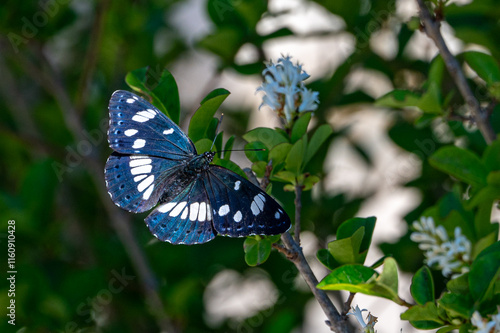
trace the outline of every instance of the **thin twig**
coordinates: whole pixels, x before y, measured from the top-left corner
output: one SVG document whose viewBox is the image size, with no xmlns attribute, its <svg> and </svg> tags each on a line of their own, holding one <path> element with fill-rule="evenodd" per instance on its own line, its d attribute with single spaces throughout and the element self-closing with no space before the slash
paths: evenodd
<svg viewBox="0 0 500 333">
<path fill-rule="evenodd" d="M 266 191 L 267 187 L 268 186 L 270 182 L 270 178 L 273 167 L 272 164 L 272 159 L 266 166 L 265 174 L 260 183 L 260 188 L 264 191 Z"/>
<path fill-rule="evenodd" d="M 82 115 L 83 112 L 87 103 L 90 87 L 90 82 L 93 76 L 97 63 L 106 15 L 110 2 L 109 0 L 104 0 L 99 2 L 98 2 L 96 14 L 90 35 L 90 40 L 84 60 L 83 70 L 80 79 L 75 102 L 75 105 L 78 115 Z"/>
<path fill-rule="evenodd" d="M 289 251 L 293 251 L 297 254 L 296 258 L 292 261 L 295 265 L 306 282 L 320 305 L 328 319 L 328 324 L 332 331 L 339 333 L 348 332 L 348 327 L 346 322 L 335 307 L 325 291 L 321 290 L 316 287 L 318 282 L 305 257 L 300 246 L 296 243 L 290 234 L 287 232 L 281 235 L 281 239 L 283 243 Z"/>
<path fill-rule="evenodd" d="M 343 311 L 342 316 L 345 317 L 349 311 L 351 307 L 352 302 L 356 293 L 350 292 L 347 301 L 344 303 L 344 307 Z"/>
<path fill-rule="evenodd" d="M 98 159 L 91 155 L 84 160 L 93 179 L 96 185 L 100 199 L 104 206 L 109 216 L 112 225 L 123 245 L 137 273 L 145 295 L 146 302 L 155 318 L 158 325 L 163 332 L 174 332 L 173 326 L 164 311 L 164 306 L 159 294 L 157 281 L 144 253 L 138 244 L 136 239 L 132 230 L 130 218 L 124 214 L 115 206 L 111 202 L 104 186 L 104 179 L 101 163 Z M 14 57 L 24 69 L 26 73 L 37 76 L 36 80 L 40 83 L 41 86 L 54 96 L 56 102 L 63 111 L 64 120 L 67 126 L 74 136 L 75 140 L 84 140 L 83 131 L 83 126 L 72 102 L 61 80 L 49 61 L 40 50 L 37 55 L 42 62 L 43 71 L 20 54 Z"/>
<path fill-rule="evenodd" d="M 274 248 L 278 251 L 284 254 L 287 258 L 288 259 L 292 261 L 296 259 L 297 255 L 297 253 L 291 251 L 281 244 L 273 243 L 272 246 Z"/>
<path fill-rule="evenodd" d="M 301 200 L 302 190 L 302 186 L 297 184 L 296 186 L 295 184 L 295 203 L 294 201 L 295 207 L 295 226 L 294 239 L 296 243 L 300 246 L 300 242 L 301 222 L 300 224 L 301 218 L 301 211 L 302 205 Z"/>
<path fill-rule="evenodd" d="M 443 59 L 450 75 L 453 79 L 470 110 L 473 118 L 484 138 L 487 143 L 489 144 L 496 139 L 496 135 L 486 116 L 482 112 L 479 102 L 474 96 L 467 82 L 464 74 L 456 58 L 452 55 L 447 46 L 440 31 L 440 23 L 429 11 L 423 0 L 416 0 L 420 9 L 420 18 L 423 25 L 423 29 L 429 38 L 433 40 L 439 51 L 439 52 Z"/>
</svg>

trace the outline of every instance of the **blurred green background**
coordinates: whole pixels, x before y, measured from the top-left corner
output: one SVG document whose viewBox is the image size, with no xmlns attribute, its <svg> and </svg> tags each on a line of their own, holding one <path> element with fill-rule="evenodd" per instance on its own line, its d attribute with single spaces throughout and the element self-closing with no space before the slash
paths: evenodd
<svg viewBox="0 0 500 333">
<path fill-rule="evenodd" d="M 0 7 L 0 182 L 0 250 L 3 268 L 7 266 L 7 220 L 16 220 L 16 327 L 9 326 L 4 312 L 9 301 L 6 277 L 0 281 L 1 332 L 54 332 L 156 332 L 169 329 L 174 332 L 288 332 L 315 327 L 308 322 L 311 294 L 302 284 L 293 265 L 276 252 L 259 268 L 249 268 L 245 263 L 241 239 L 218 238 L 202 246 L 177 246 L 157 242 L 144 225 L 145 214 L 129 214 L 114 206 L 104 189 L 103 168 L 109 152 L 105 134 L 108 119 L 107 104 L 113 90 L 128 89 L 123 78 L 128 72 L 148 65 L 159 72 L 166 67 L 178 81 L 181 98 L 181 128 L 185 126 L 202 98 L 211 90 L 222 86 L 234 94 L 223 107 L 225 132 L 240 137 L 266 113 L 255 112 L 260 102 L 255 93 L 265 61 L 276 60 L 281 53 L 293 56 L 312 75 L 308 87 L 321 93 L 314 127 L 330 121 L 336 133 L 316 163 L 317 174 L 334 175 L 327 158 L 343 158 L 328 149 L 341 142 L 367 174 L 376 173 L 381 152 L 350 130 L 378 96 L 392 88 L 419 89 L 426 79 L 434 50 L 422 34 L 405 23 L 418 13 L 413 1 L 350 0 L 346 1 L 252 1 L 248 0 L 136 1 L 4 1 Z M 432 138 L 435 150 L 448 139 L 427 123 L 414 128 L 415 113 L 376 111 L 384 114 L 384 138 L 400 153 L 415 159 L 408 176 L 404 167 L 380 179 L 396 187 L 411 187 L 417 194 L 405 219 L 409 223 L 444 194 L 447 176 L 431 168 L 426 161 L 428 154 L 414 139 Z M 340 222 L 353 216 L 378 191 L 380 184 L 356 190 L 342 188 L 332 191 L 328 176 L 311 192 L 304 193 L 303 224 L 315 246 L 324 246 Z M 490 52 L 497 59 L 500 55 L 500 11 L 493 0 L 468 3 L 446 7 L 447 35 L 455 51 L 472 46 Z M 381 245 L 384 252 L 394 254 L 403 270 L 411 272 L 420 266 L 423 258 L 405 234 L 402 222 L 400 235 Z M 479 134 L 460 125 L 453 127 L 455 136 L 463 138 L 470 149 L 481 151 L 485 145 Z M 288 211 L 293 213 L 293 196 L 282 194 Z M 478 97 L 482 96 L 478 86 L 471 82 Z M 317 326 L 323 325 L 320 311 Z M 383 220 L 376 227 L 384 230 Z"/>
</svg>

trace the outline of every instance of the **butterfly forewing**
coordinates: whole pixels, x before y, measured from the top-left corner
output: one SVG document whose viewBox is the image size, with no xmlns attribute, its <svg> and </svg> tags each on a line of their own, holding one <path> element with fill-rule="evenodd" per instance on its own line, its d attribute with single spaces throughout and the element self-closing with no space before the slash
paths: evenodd
<svg viewBox="0 0 500 333">
<path fill-rule="evenodd" d="M 234 237 L 240 237 L 252 235 L 274 235 L 282 233 L 288 230 L 290 226 L 290 219 L 279 204 L 270 196 L 252 183 L 236 174 L 224 168 L 215 165 L 211 165 L 204 178 L 205 185 L 213 210 L 214 228 L 219 234 Z"/>
<path fill-rule="evenodd" d="M 135 213 L 142 212 L 149 210 L 155 206 L 168 185 L 168 181 L 174 178 L 174 174 L 179 171 L 179 161 L 162 158 L 146 155 L 125 155 L 113 152 L 107 160 L 105 168 L 105 179 L 108 192 L 115 204 L 122 208 Z"/>
<path fill-rule="evenodd" d="M 145 100 L 129 92 L 120 90 L 113 93 L 109 104 L 110 122 L 110 127 L 108 133 L 108 139 L 110 147 L 115 151 L 124 154 L 144 154 L 172 159 L 184 159 L 188 156 L 192 156 L 196 155 L 196 150 L 190 139 L 183 133 L 179 127 L 154 106 Z"/>
<path fill-rule="evenodd" d="M 169 202 L 159 205 L 145 220 L 152 234 L 159 239 L 163 241 L 167 241 L 174 244 L 195 244 L 204 243 L 214 238 L 217 233 L 213 228 L 212 217 L 212 208 L 202 181 L 196 180 L 189 185 L 178 195 Z"/>
</svg>

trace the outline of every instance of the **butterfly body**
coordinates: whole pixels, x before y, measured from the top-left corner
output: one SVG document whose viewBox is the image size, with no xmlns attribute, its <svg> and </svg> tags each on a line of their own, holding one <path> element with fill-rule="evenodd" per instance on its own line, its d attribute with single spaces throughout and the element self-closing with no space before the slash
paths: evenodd
<svg viewBox="0 0 500 333">
<path fill-rule="evenodd" d="M 218 234 L 233 237 L 242 237 L 252 235 L 273 235 L 285 232 L 290 226 L 290 219 L 278 203 L 258 187 L 231 171 L 219 166 L 210 164 L 215 156 L 214 151 L 198 154 L 194 145 L 178 126 L 147 101 L 127 91 L 116 91 L 110 101 L 110 128 L 108 132 L 109 145 L 114 151 L 106 161 L 105 174 L 106 186 L 113 202 L 122 208 L 135 213 L 145 212 L 158 205 L 145 221 L 152 234 L 161 240 L 176 244 L 195 244 L 207 242 Z"/>
</svg>

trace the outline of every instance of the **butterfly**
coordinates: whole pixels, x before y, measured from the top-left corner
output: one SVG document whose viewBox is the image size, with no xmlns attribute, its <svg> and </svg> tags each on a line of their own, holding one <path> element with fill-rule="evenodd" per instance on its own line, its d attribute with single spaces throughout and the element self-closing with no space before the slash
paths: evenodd
<svg viewBox="0 0 500 333">
<path fill-rule="evenodd" d="M 109 156 L 105 166 L 105 181 L 108 192 L 112 200 L 117 206 L 134 213 L 142 213 L 156 207 L 145 220 L 150 232 L 160 240 L 176 244 L 199 244 L 212 240 L 217 234 L 232 237 L 243 237 L 253 235 L 278 235 L 290 229 L 290 219 L 282 207 L 270 196 L 255 185 L 232 171 L 217 165 L 210 164 L 216 153 L 211 151 L 199 154 L 189 137 L 163 113 L 147 101 L 131 92 L 119 90 L 114 92 L 109 103 L 109 121 L 108 140 L 110 148 L 115 151 Z"/>
</svg>

